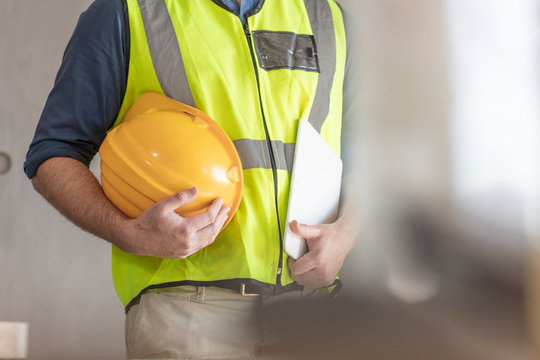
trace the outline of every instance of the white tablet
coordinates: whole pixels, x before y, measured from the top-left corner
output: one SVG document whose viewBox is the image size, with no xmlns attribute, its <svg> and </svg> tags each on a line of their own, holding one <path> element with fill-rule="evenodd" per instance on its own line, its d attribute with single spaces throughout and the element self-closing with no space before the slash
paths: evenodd
<svg viewBox="0 0 540 360">
<path fill-rule="evenodd" d="M 340 158 L 308 121 L 300 119 L 296 143 L 290 190 L 286 224 L 284 236 L 284 248 L 287 254 L 295 259 L 301 257 L 307 250 L 305 240 L 291 231 L 290 224 L 294 219 L 301 223 L 311 225 L 316 225 L 333 222 L 337 218 L 339 203 L 342 174 L 342 162 Z"/>
</svg>

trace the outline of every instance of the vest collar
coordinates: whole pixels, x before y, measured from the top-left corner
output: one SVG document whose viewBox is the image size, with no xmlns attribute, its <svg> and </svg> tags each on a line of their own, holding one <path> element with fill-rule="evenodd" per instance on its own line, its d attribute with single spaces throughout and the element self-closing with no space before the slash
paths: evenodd
<svg viewBox="0 0 540 360">
<path fill-rule="evenodd" d="M 246 18 L 256 14 L 261 10 L 265 2 L 265 0 L 259 0 L 257 5 L 254 7 L 255 8 L 247 13 L 246 14 Z M 230 9 L 230 8 L 223 3 L 223 1 L 219 0 L 212 0 L 214 3 L 221 7 L 229 12 L 233 13 L 239 17 L 239 13 Z"/>
</svg>

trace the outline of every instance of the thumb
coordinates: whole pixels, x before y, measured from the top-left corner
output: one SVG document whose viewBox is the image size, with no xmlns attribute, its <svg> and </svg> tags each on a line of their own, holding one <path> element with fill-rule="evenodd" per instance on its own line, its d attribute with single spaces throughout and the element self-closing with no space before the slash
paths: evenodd
<svg viewBox="0 0 540 360">
<path fill-rule="evenodd" d="M 191 188 L 175 194 L 168 198 L 162 200 L 156 203 L 156 205 L 162 213 L 168 213 L 175 210 L 180 207 L 188 204 L 194 201 L 198 195 L 198 190 L 195 186 Z"/>
<path fill-rule="evenodd" d="M 295 220 L 291 222 L 290 226 L 293 233 L 300 236 L 305 239 L 309 239 L 318 236 L 320 232 L 318 228 L 319 227 L 297 223 L 299 222 Z"/>
</svg>

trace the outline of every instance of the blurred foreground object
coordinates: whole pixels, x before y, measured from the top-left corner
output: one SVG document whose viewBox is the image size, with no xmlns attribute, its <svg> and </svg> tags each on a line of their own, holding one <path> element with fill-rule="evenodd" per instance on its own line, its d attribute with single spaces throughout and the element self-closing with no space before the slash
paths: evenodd
<svg viewBox="0 0 540 360">
<path fill-rule="evenodd" d="M 540 358 L 540 252 L 534 250 L 530 257 L 530 261 L 528 277 L 528 286 L 527 293 L 528 297 L 527 310 L 527 320 L 531 337 L 532 339 L 537 357 Z"/>
<path fill-rule="evenodd" d="M 263 359 L 285 359 L 388 360 L 531 360 L 536 359 L 526 345 L 526 337 L 523 325 L 521 298 L 520 294 L 490 283 L 474 287 L 445 281 L 440 294 L 429 301 L 419 304 L 406 304 L 385 296 L 361 296 L 332 299 L 312 298 L 277 302 L 264 308 L 265 330 L 265 342 L 269 343 L 260 347 L 259 352 Z"/>
<path fill-rule="evenodd" d="M 27 357 L 28 343 L 28 324 L 20 322 L 0 322 L 0 359 L 23 359 Z"/>
<path fill-rule="evenodd" d="M 226 225 L 232 218 L 240 202 L 243 184 L 242 169 L 240 159 L 235 147 L 223 129 L 203 112 L 157 93 L 145 93 L 138 98 L 126 115 L 122 123 L 110 131 L 100 148 L 101 164 L 101 179 L 104 192 L 111 201 L 128 216 L 136 217 L 146 209 L 158 201 L 195 186 L 199 189 L 199 195 L 195 201 L 176 210 L 182 216 L 191 216 L 203 212 L 215 198 L 223 197 L 225 205 L 231 208 Z"/>
</svg>

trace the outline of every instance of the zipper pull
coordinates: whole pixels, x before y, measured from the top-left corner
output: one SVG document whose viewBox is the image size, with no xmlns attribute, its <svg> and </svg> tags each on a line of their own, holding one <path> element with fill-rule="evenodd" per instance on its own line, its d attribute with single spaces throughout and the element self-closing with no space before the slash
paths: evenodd
<svg viewBox="0 0 540 360">
<path fill-rule="evenodd" d="M 280 267 L 278 267 L 277 272 L 278 276 L 279 275 L 282 273 L 282 268 Z"/>
<path fill-rule="evenodd" d="M 246 36 L 251 36 L 250 30 L 248 25 L 247 22 L 243 25 L 244 31 Z"/>
</svg>

